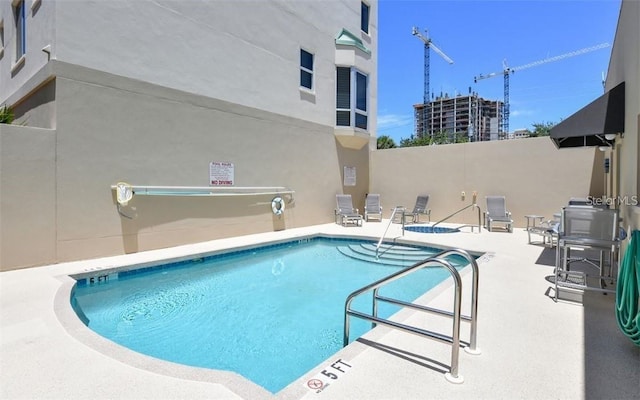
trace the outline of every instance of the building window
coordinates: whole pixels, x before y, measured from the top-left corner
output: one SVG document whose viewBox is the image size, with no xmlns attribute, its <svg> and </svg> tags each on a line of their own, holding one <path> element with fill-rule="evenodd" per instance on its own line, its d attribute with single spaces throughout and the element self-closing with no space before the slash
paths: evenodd
<svg viewBox="0 0 640 400">
<path fill-rule="evenodd" d="M 356 86 L 355 90 L 356 96 L 355 119 L 355 127 L 366 130 L 368 125 L 367 122 L 368 118 L 367 111 L 367 90 L 368 92 L 367 83 L 367 76 L 357 71 L 354 71 L 356 76 Z"/>
<path fill-rule="evenodd" d="M 336 91 L 337 95 L 336 100 L 336 125 L 339 126 L 353 127 L 365 130 L 368 130 L 368 76 L 353 68 L 345 67 L 337 67 L 336 82 Z"/>
<path fill-rule="evenodd" d="M 336 90 L 337 94 L 337 99 L 336 103 L 337 107 L 336 124 L 338 126 L 351 126 L 351 102 L 350 89 L 351 85 L 350 81 L 351 73 L 351 69 L 346 67 L 337 67 L 337 86 Z"/>
<path fill-rule="evenodd" d="M 369 34 L 369 23 L 370 7 L 367 3 L 363 2 L 361 2 L 361 30 L 365 33 Z"/>
<path fill-rule="evenodd" d="M 25 4 L 25 0 L 22 0 L 14 4 L 14 13 L 16 29 L 16 62 L 26 53 L 26 19 Z"/>
<path fill-rule="evenodd" d="M 313 73 L 314 55 L 302 49 L 300 51 L 300 86 L 309 90 L 313 90 Z"/>
</svg>

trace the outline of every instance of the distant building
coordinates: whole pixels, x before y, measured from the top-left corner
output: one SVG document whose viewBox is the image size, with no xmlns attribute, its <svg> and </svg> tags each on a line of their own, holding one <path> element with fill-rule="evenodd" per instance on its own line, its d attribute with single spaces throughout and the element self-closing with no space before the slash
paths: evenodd
<svg viewBox="0 0 640 400">
<path fill-rule="evenodd" d="M 526 129 L 518 129 L 511 132 L 507 135 L 509 139 L 513 139 L 528 138 L 530 135 L 530 131 Z"/>
<path fill-rule="evenodd" d="M 443 132 L 447 133 L 453 141 L 461 136 L 468 137 L 470 141 L 482 141 L 503 139 L 501 123 L 502 118 L 501 113 L 503 101 L 487 100 L 471 92 L 467 95 L 459 95 L 450 98 L 447 94 L 439 96 L 427 104 L 414 104 L 415 132 L 416 137 L 433 136 Z"/>
</svg>

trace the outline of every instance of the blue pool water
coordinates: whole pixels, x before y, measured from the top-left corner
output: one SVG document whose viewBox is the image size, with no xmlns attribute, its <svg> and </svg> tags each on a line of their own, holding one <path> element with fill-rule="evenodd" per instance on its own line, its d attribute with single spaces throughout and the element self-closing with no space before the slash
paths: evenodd
<svg viewBox="0 0 640 400">
<path fill-rule="evenodd" d="M 348 294 L 401 268 L 356 260 L 343 256 L 336 247 L 361 242 L 321 238 L 310 239 L 144 269 L 111 274 L 108 279 L 78 279 L 71 301 L 78 314 L 93 331 L 125 347 L 161 359 L 193 366 L 234 371 L 275 393 L 342 348 L 344 303 Z M 380 290 L 381 294 L 411 301 L 450 275 L 442 268 L 430 268 L 394 282 Z M 351 341 L 360 336 L 371 327 L 364 321 L 352 318 Z M 355 309 L 370 313 L 371 296 L 357 299 L 353 304 Z M 379 311 L 383 317 L 391 315 L 398 308 L 388 305 Z M 462 266 L 461 259 L 452 258 L 453 263 Z"/>
<path fill-rule="evenodd" d="M 406 230 L 415 232 L 426 233 L 449 233 L 460 232 L 459 228 L 440 227 L 426 226 L 409 226 L 404 228 Z"/>
</svg>

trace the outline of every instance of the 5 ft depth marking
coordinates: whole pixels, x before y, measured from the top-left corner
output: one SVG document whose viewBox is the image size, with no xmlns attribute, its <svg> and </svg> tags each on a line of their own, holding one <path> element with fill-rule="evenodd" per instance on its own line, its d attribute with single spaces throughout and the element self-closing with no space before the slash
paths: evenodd
<svg viewBox="0 0 640 400">
<path fill-rule="evenodd" d="M 348 363 L 341 359 L 339 359 L 327 366 L 318 374 L 306 382 L 305 386 L 316 393 L 320 393 L 328 387 L 332 381 L 339 379 L 343 375 L 353 367 Z"/>
</svg>

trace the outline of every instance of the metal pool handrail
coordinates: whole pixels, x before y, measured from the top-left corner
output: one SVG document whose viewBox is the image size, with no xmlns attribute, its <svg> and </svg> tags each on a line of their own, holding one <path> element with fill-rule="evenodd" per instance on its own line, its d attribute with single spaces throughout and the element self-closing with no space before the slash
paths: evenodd
<svg viewBox="0 0 640 400">
<path fill-rule="evenodd" d="M 480 234 L 481 232 L 481 211 L 479 206 L 475 202 L 462 208 L 453 213 L 438 221 L 434 224 L 431 226 L 435 228 L 440 223 L 445 221 L 463 211 L 467 209 L 472 207 L 476 207 L 478 211 L 478 230 Z M 472 227 L 472 232 L 473 230 L 473 225 L 468 225 Z"/>
<path fill-rule="evenodd" d="M 451 365 L 450 373 L 445 374 L 446 379 L 453 383 L 463 383 L 463 377 L 458 375 L 460 320 L 470 321 L 471 325 L 470 334 L 470 345 L 464 349 L 468 353 L 476 355 L 481 353 L 477 346 L 477 298 L 479 275 L 478 265 L 473 257 L 466 251 L 458 249 L 444 251 L 434 256 L 388 276 L 351 293 L 347 298 L 345 304 L 344 333 L 343 342 L 345 346 L 349 343 L 349 317 L 352 316 L 371 321 L 375 327 L 377 323 L 443 342 L 452 344 Z M 451 274 L 454 280 L 454 309 L 453 313 L 378 295 L 378 289 L 386 284 L 434 264 L 444 266 Z M 453 317 L 453 332 L 451 337 L 427 330 L 377 317 L 377 304 L 378 300 L 422 311 Z M 471 316 L 461 316 L 461 279 L 458 272 L 444 257 L 456 254 L 464 257 L 471 263 L 473 272 L 472 285 Z M 351 301 L 356 297 L 373 289 L 372 310 L 372 316 L 350 309 Z"/>
<path fill-rule="evenodd" d="M 396 206 L 393 211 L 387 226 L 384 232 L 381 236 L 376 246 L 376 251 L 375 256 L 377 261 L 378 257 L 379 249 L 388 230 L 394 219 L 396 214 L 399 210 L 403 212 L 402 219 L 402 232 L 404 236 L 404 213 L 405 207 L 401 206 Z"/>
</svg>

